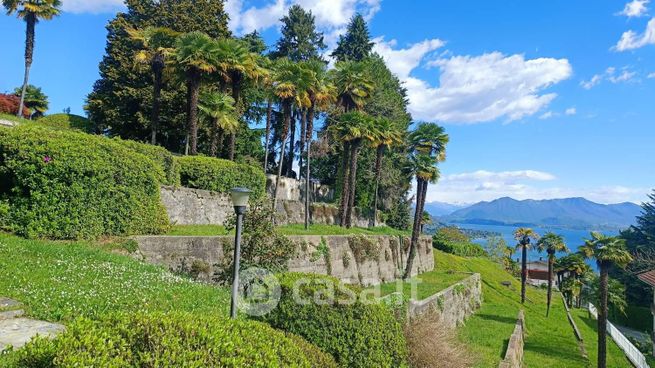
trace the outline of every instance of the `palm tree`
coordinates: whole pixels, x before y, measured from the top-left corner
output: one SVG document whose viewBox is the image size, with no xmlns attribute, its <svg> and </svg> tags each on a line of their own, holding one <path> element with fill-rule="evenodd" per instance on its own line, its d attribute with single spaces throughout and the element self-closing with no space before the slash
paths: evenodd
<svg viewBox="0 0 655 368">
<path fill-rule="evenodd" d="M 245 80 L 250 79 L 256 81 L 267 76 L 267 70 L 263 67 L 258 54 L 251 52 L 247 44 L 240 40 L 232 38 L 225 38 L 217 41 L 218 52 L 217 63 L 217 69 L 224 84 L 229 84 L 232 92 L 232 97 L 234 101 L 234 105 L 238 115 L 243 114 L 239 107 L 240 99 Z M 228 158 L 234 161 L 236 134 L 236 130 L 230 134 L 229 154 Z"/>
<path fill-rule="evenodd" d="M 563 237 L 551 232 L 549 232 L 537 241 L 537 249 L 541 252 L 546 251 L 548 255 L 548 278 L 547 301 L 547 310 L 546 315 L 548 318 L 551 304 L 553 271 L 557 252 L 570 252 L 564 241 Z"/>
<path fill-rule="evenodd" d="M 185 75 L 187 87 L 187 119 L 188 133 L 189 137 L 187 141 L 190 147 L 189 153 L 192 155 L 197 155 L 197 137 L 198 130 L 197 117 L 199 94 L 202 77 L 207 74 L 212 73 L 216 71 L 216 61 L 218 54 L 218 50 L 216 42 L 209 36 L 201 32 L 191 32 L 181 35 L 177 40 L 175 46 L 175 54 L 177 65 Z"/>
<path fill-rule="evenodd" d="M 608 276 L 609 270 L 613 265 L 624 268 L 633 260 L 626 248 L 625 240 L 619 237 L 609 237 L 597 232 L 591 232 L 591 239 L 585 239 L 585 244 L 578 249 L 588 259 L 593 258 L 596 260 L 600 273 L 600 302 L 598 320 L 598 368 L 606 368 L 607 364 L 606 358 L 607 352 L 606 337 L 607 329 L 608 307 Z"/>
<path fill-rule="evenodd" d="M 338 104 L 343 108 L 344 112 L 349 112 L 355 110 L 361 110 L 366 102 L 372 95 L 374 88 L 374 83 L 371 77 L 367 65 L 363 62 L 346 61 L 342 62 L 338 62 L 335 67 L 331 72 L 331 77 L 336 88 L 338 99 Z"/>
<path fill-rule="evenodd" d="M 41 88 L 32 85 L 28 85 L 27 89 L 25 90 L 24 103 L 23 105 L 31 112 L 30 119 L 36 119 L 43 116 L 48 109 L 49 105 L 48 97 L 42 92 Z M 23 88 L 16 88 L 14 92 L 16 96 L 20 97 L 23 91 Z"/>
<path fill-rule="evenodd" d="M 357 167 L 359 152 L 364 141 L 372 141 L 377 133 L 375 132 L 376 120 L 363 112 L 354 111 L 340 115 L 338 122 L 329 127 L 336 141 L 340 141 L 344 143 L 344 152 L 346 146 L 350 148 L 349 157 L 349 165 L 344 174 L 344 179 L 341 202 L 341 208 L 345 208 L 344 215 L 340 220 L 342 226 L 349 228 L 352 226 L 352 214 L 356 191 L 356 183 Z"/>
<path fill-rule="evenodd" d="M 427 211 L 423 211 L 420 228 L 420 232 L 423 233 L 424 231 L 424 227 L 425 225 L 429 225 L 433 223 L 432 217 Z"/>
<path fill-rule="evenodd" d="M 210 156 L 215 157 L 217 153 L 218 146 L 222 144 L 224 133 L 233 134 L 239 127 L 239 121 L 235 114 L 234 99 L 227 94 L 220 92 L 206 92 L 200 95 L 199 106 L 199 112 L 210 122 L 211 132 Z"/>
<path fill-rule="evenodd" d="M 521 248 L 522 252 L 522 258 L 521 281 L 521 303 L 524 304 L 526 295 L 526 285 L 528 273 L 527 268 L 527 251 L 530 247 L 532 240 L 539 241 L 539 236 L 536 232 L 529 228 L 518 228 L 514 233 L 514 238 L 518 241 L 517 248 Z"/>
<path fill-rule="evenodd" d="M 141 49 L 135 54 L 135 61 L 140 64 L 145 64 L 149 66 L 153 77 L 153 98 L 151 116 L 151 144 L 155 145 L 157 140 L 157 130 L 159 125 L 161 104 L 161 92 L 163 84 L 164 70 L 170 62 L 171 56 L 174 52 L 174 44 L 178 33 L 168 28 L 162 27 L 147 27 L 141 30 L 135 29 L 128 29 L 127 31 L 131 38 L 140 45 Z"/>
<path fill-rule="evenodd" d="M 408 137 L 411 155 L 412 171 L 416 178 L 417 184 L 416 208 L 415 210 L 409 256 L 404 275 L 404 278 L 410 278 L 421 228 L 420 227 L 429 183 L 435 183 L 439 178 L 439 172 L 436 165 L 446 160 L 446 147 L 449 141 L 449 137 L 445 132 L 445 128 L 433 123 L 420 123 L 415 130 L 410 133 Z"/>
<path fill-rule="evenodd" d="M 310 103 L 307 112 L 304 143 L 306 147 L 300 147 L 306 151 L 305 196 L 305 229 L 308 229 L 309 225 L 310 199 L 311 157 L 311 144 L 313 137 L 314 121 L 316 112 L 327 109 L 336 99 L 336 94 L 334 86 L 329 81 L 325 63 L 319 60 L 312 60 L 305 63 L 307 68 L 312 72 L 312 76 L 308 91 L 308 95 Z"/>
<path fill-rule="evenodd" d="M 277 199 L 279 191 L 279 184 L 281 179 L 285 147 L 288 136 L 293 105 L 299 108 L 305 108 L 311 104 L 309 98 L 308 92 L 309 86 L 313 77 L 312 72 L 304 64 L 292 62 L 285 58 L 278 60 L 273 71 L 273 93 L 280 101 L 283 113 L 283 123 L 280 135 L 281 144 L 275 188 L 273 199 L 273 213 L 275 213 L 277 205 Z"/>
<path fill-rule="evenodd" d="M 379 195 L 379 185 L 381 177 L 381 169 L 383 156 L 386 149 L 392 145 L 402 143 L 403 134 L 393 122 L 385 118 L 379 118 L 377 124 L 377 134 L 372 143 L 373 146 L 376 150 L 375 173 L 375 180 L 374 199 L 371 223 L 374 228 L 376 226 Z"/>
<path fill-rule="evenodd" d="M 15 12 L 19 18 L 23 19 L 26 23 L 25 60 L 25 68 L 24 77 L 17 116 L 22 118 L 26 92 L 29 82 L 29 76 L 32 63 L 35 41 L 35 27 L 39 20 L 50 20 L 60 14 L 61 0 L 3 0 L 3 5 L 7 11 L 8 16 Z"/>
</svg>

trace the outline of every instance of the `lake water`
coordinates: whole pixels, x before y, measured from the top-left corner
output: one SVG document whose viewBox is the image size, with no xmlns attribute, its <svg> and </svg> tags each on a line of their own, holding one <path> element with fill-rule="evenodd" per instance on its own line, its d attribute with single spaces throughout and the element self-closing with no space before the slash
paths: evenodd
<svg viewBox="0 0 655 368">
<path fill-rule="evenodd" d="M 535 227 L 533 229 L 539 234 L 544 236 L 549 230 L 562 236 L 571 252 L 576 252 L 580 246 L 584 244 L 584 238 L 590 238 L 590 233 L 593 229 L 585 230 L 557 229 L 548 229 Z M 465 228 L 477 230 L 481 230 L 500 233 L 508 246 L 514 246 L 518 243 L 514 238 L 513 234 L 517 227 L 497 225 L 454 224 L 461 228 Z M 544 252 L 539 254 L 534 248 L 529 250 L 528 256 L 529 261 L 535 261 L 541 259 L 546 260 L 548 255 Z M 595 271 L 597 267 L 594 260 L 588 260 L 587 262 Z M 619 231 L 602 231 L 607 235 L 618 235 Z M 484 246 L 486 244 L 486 239 L 477 239 L 474 241 Z M 520 251 L 513 256 L 515 260 L 520 257 Z M 564 252 L 556 255 L 559 257 L 566 255 Z"/>
</svg>

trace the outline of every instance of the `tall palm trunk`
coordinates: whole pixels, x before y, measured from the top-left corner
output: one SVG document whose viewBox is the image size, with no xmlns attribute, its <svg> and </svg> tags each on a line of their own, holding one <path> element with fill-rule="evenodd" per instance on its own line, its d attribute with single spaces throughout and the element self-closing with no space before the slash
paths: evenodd
<svg viewBox="0 0 655 368">
<path fill-rule="evenodd" d="M 235 110 L 238 116 L 242 115 L 241 114 L 239 101 L 241 89 L 241 83 L 243 76 L 239 73 L 235 73 L 232 77 L 232 96 L 234 100 L 234 104 Z M 231 132 L 229 139 L 229 150 L 228 159 L 234 162 L 235 152 L 236 136 L 236 132 Z"/>
<path fill-rule="evenodd" d="M 381 174 L 381 168 L 382 160 L 385 148 L 385 145 L 379 145 L 376 151 L 375 174 L 375 178 L 374 201 L 372 218 L 371 222 L 373 227 L 377 227 L 377 215 L 378 205 L 379 189 L 379 185 Z"/>
<path fill-rule="evenodd" d="M 271 128 L 272 118 L 272 111 L 273 105 L 271 99 L 268 99 L 267 104 L 266 126 L 265 139 L 265 148 L 264 169 L 264 173 L 266 173 L 268 168 L 268 162 L 269 148 Z"/>
<path fill-rule="evenodd" d="M 290 125 L 289 132 L 290 138 L 289 147 L 289 151 L 287 160 L 286 177 L 292 177 L 293 171 L 294 152 L 296 124 L 296 118 L 294 115 L 290 120 Z"/>
<path fill-rule="evenodd" d="M 307 146 L 306 149 L 306 164 L 305 187 L 305 216 L 304 221 L 305 229 L 309 229 L 310 211 L 310 183 L 311 173 L 310 169 L 311 157 L 311 144 L 313 135 L 313 131 L 314 109 L 312 105 L 308 112 L 306 132 L 305 131 L 306 136 L 305 141 Z"/>
<path fill-rule="evenodd" d="M 156 54 L 151 63 L 151 67 L 153 74 L 153 96 L 151 118 L 151 144 L 155 145 L 157 141 L 157 132 L 159 124 L 161 105 L 161 93 L 163 76 L 164 62 L 163 56 L 160 54 Z"/>
<path fill-rule="evenodd" d="M 522 247 L 522 262 L 521 285 L 521 303 L 524 304 L 525 302 L 526 293 L 527 271 L 527 245 L 522 243 L 521 245 Z"/>
<path fill-rule="evenodd" d="M 343 181 L 342 186 L 341 199 L 339 211 L 338 215 L 340 220 L 340 226 L 344 227 L 346 222 L 345 221 L 346 213 L 349 201 L 349 187 L 350 183 L 349 168 L 348 161 L 349 163 L 350 143 L 348 142 L 344 142 L 342 155 L 341 171 L 343 176 L 342 179 Z"/>
<path fill-rule="evenodd" d="M 229 150 L 228 159 L 232 161 L 234 161 L 235 153 L 235 149 L 236 135 L 235 133 L 231 133 L 229 137 Z"/>
<path fill-rule="evenodd" d="M 213 124 L 213 129 L 211 142 L 210 147 L 210 157 L 217 157 L 218 153 L 218 147 L 222 145 L 224 137 L 223 136 L 223 131 L 220 127 L 217 119 L 214 119 Z"/>
<path fill-rule="evenodd" d="M 197 123 L 197 110 L 199 96 L 200 82 L 200 74 L 198 70 L 194 69 L 190 69 L 187 73 L 187 119 L 189 134 L 189 155 L 197 155 L 198 126 Z"/>
<path fill-rule="evenodd" d="M 305 110 L 300 110 L 300 123 L 301 121 L 300 128 L 301 132 L 300 133 L 300 142 L 299 165 L 298 180 L 303 176 L 302 170 L 303 166 L 303 158 L 305 150 L 306 136 L 307 114 Z"/>
<path fill-rule="evenodd" d="M 411 237 L 409 253 L 403 279 L 408 279 L 411 277 L 411 273 L 416 252 L 417 245 L 420 234 L 420 227 L 427 189 L 427 181 L 421 178 L 417 177 L 417 188 L 416 205 Z"/>
<path fill-rule="evenodd" d="M 274 218 L 277 211 L 277 201 L 279 192 L 280 182 L 282 175 L 282 168 L 284 159 L 285 151 L 286 140 L 287 138 L 291 115 L 291 102 L 283 102 L 283 108 L 284 120 L 281 135 L 281 144 L 278 167 L 278 171 L 276 179 L 275 188 L 273 199 L 272 215 L 273 217 L 272 221 L 274 222 Z"/>
<path fill-rule="evenodd" d="M 352 228 L 352 215 L 355 202 L 356 187 L 357 171 L 358 155 L 361 147 L 361 139 L 357 139 L 351 142 L 351 147 L 349 177 L 350 180 L 348 198 L 348 205 L 346 211 L 346 220 L 345 224 L 346 228 Z"/>
<path fill-rule="evenodd" d="M 599 266 L 600 270 L 600 304 L 598 312 L 598 359 L 597 364 L 598 368 L 606 368 L 607 364 L 606 358 L 607 352 L 607 341 L 606 341 L 608 310 L 608 271 L 609 265 L 605 262 L 600 262 Z"/>
<path fill-rule="evenodd" d="M 31 67 L 33 60 L 33 55 L 35 39 L 36 14 L 29 12 L 25 18 L 26 24 L 26 31 L 25 54 L 25 67 L 23 84 L 21 94 L 20 102 L 17 116 L 22 118 L 26 92 L 29 81 L 29 76 Z"/>
<path fill-rule="evenodd" d="M 551 254 L 551 251 L 549 251 L 548 266 L 548 279 L 547 300 L 547 310 L 546 315 L 548 318 L 550 309 L 552 296 L 552 287 L 553 271 L 554 257 L 554 253 Z"/>
</svg>

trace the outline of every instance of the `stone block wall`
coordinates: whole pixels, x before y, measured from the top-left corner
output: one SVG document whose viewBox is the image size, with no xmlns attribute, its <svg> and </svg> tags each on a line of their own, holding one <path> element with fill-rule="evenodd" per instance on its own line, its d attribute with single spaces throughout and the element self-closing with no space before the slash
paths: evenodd
<svg viewBox="0 0 655 368">
<path fill-rule="evenodd" d="M 425 299 L 418 301 L 410 300 L 408 313 L 411 319 L 431 311 L 436 312 L 439 317 L 439 321 L 448 328 L 455 328 L 460 325 L 479 308 L 482 304 L 483 299 L 480 274 L 472 274 L 471 276 Z"/>
<path fill-rule="evenodd" d="M 401 277 L 407 261 L 409 238 L 394 236 L 288 236 L 297 246 L 297 255 L 288 263 L 289 271 L 330 275 L 352 284 L 374 285 L 395 280 Z M 172 271 L 194 273 L 200 280 L 211 281 L 217 265 L 233 255 L 224 253 L 225 245 L 230 244 L 235 240 L 230 236 L 207 237 L 191 236 L 136 236 L 135 240 L 138 244 L 138 249 L 134 256 L 147 262 L 165 266 Z M 430 271 L 435 267 L 431 237 L 422 237 L 419 242 L 417 253 L 413 268 L 412 275 Z"/>
<path fill-rule="evenodd" d="M 171 187 L 163 186 L 160 191 L 161 199 L 166 209 L 171 223 L 179 225 L 222 225 L 235 212 L 229 195 L 204 190 L 181 187 Z M 305 209 L 304 204 L 301 200 L 299 192 L 291 186 L 286 188 L 281 198 L 297 198 L 293 200 L 282 199 L 277 202 L 277 211 L 276 224 L 283 225 L 304 223 L 304 215 Z M 310 216 L 312 223 L 317 224 L 333 225 L 338 223 L 338 209 L 335 205 L 323 203 L 312 203 L 310 210 Z M 353 225 L 357 227 L 368 227 L 371 221 L 370 217 L 362 213 L 359 209 L 355 209 L 353 217 Z M 378 218 L 377 226 L 383 225 Z M 293 178 L 287 180 L 296 182 Z"/>
<path fill-rule="evenodd" d="M 524 349 L 524 312 L 522 309 L 519 313 L 515 328 L 510 338 L 504 360 L 500 362 L 498 368 L 521 368 L 522 366 Z"/>
</svg>

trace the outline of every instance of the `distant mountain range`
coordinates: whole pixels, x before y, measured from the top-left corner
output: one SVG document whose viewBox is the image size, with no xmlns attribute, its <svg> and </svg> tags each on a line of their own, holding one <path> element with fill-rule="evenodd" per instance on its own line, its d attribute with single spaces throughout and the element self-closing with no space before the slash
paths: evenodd
<svg viewBox="0 0 655 368">
<path fill-rule="evenodd" d="M 425 210 L 433 216 L 438 217 L 448 215 L 460 209 L 465 208 L 470 205 L 464 205 L 452 204 L 440 202 L 430 202 L 425 204 Z"/>
<path fill-rule="evenodd" d="M 448 208 L 440 203 L 435 206 L 426 204 L 426 211 L 437 217 L 443 222 L 454 223 L 523 226 L 558 227 L 589 229 L 590 228 L 609 228 L 614 229 L 627 227 L 635 223 L 636 218 L 641 212 L 641 207 L 633 203 L 625 203 L 605 205 L 596 203 L 583 198 L 574 198 L 543 200 L 517 200 L 505 197 L 489 202 L 482 202 L 463 208 L 457 209 L 448 214 L 443 214 Z"/>
</svg>

